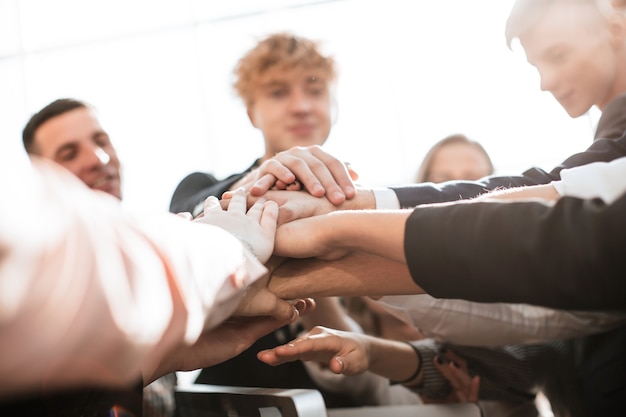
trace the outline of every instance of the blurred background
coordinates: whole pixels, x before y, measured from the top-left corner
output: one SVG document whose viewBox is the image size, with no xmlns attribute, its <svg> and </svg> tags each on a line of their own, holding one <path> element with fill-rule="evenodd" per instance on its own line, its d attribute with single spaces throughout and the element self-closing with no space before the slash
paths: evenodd
<svg viewBox="0 0 626 417">
<path fill-rule="evenodd" d="M 427 1 L 388 0 L 227 0 L 0 0 L 0 162 L 10 165 L 26 157 L 21 144 L 21 129 L 32 114 L 56 98 L 71 97 L 93 103 L 119 154 L 124 170 L 124 205 L 133 210 L 167 210 L 173 189 L 186 174 L 200 169 L 221 177 L 243 170 L 262 153 L 263 143 L 259 132 L 248 122 L 244 105 L 232 92 L 232 71 L 238 59 L 259 40 L 273 32 L 288 31 L 320 41 L 325 52 L 334 56 L 339 67 L 338 116 L 325 149 L 351 164 L 360 174 L 360 184 L 387 185 L 411 182 L 428 147 L 450 133 L 462 133 L 482 143 L 491 156 L 498 174 L 516 174 L 534 165 L 550 169 L 573 153 L 588 148 L 598 115 L 593 113 L 571 120 L 549 93 L 540 92 L 537 72 L 527 64 L 520 48 L 507 49 L 503 28 L 513 0 L 449 0 Z"/>
</svg>

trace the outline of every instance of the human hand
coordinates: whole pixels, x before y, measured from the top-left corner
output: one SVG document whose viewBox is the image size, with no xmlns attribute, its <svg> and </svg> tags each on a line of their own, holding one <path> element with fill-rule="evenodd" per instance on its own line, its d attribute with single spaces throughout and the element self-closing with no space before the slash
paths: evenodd
<svg viewBox="0 0 626 417">
<path fill-rule="evenodd" d="M 369 367 L 370 363 L 368 343 L 369 336 L 350 332 L 346 332 L 323 327 L 316 326 L 304 335 L 295 339 L 290 343 L 261 351 L 257 355 L 258 359 L 265 363 L 274 366 L 297 360 L 318 362 L 328 367 L 336 374 L 355 375 L 365 372 Z"/>
<path fill-rule="evenodd" d="M 194 344 L 188 345 L 181 344 L 165 355 L 153 373 L 144 376 L 144 383 L 146 384 L 168 373 L 175 371 L 187 371 L 209 367 L 227 360 L 238 355 L 249 347 L 258 339 L 290 322 L 286 320 L 278 320 L 273 317 L 263 316 L 261 317 L 232 317 L 224 321 L 220 325 L 202 333 Z"/>
<path fill-rule="evenodd" d="M 434 399 L 426 397 L 422 399 L 427 403 L 447 403 L 470 402 L 478 402 L 479 397 L 480 377 L 476 376 L 471 377 L 469 374 L 467 363 L 464 359 L 449 349 L 444 349 L 441 353 L 434 358 L 434 364 L 441 374 L 447 379 L 453 389 L 447 397 Z"/>
<path fill-rule="evenodd" d="M 310 217 L 283 224 L 277 228 L 275 238 L 274 254 L 280 256 L 294 258 L 306 258 L 315 257 L 326 260 L 332 260 L 340 258 L 348 254 L 351 250 L 337 246 L 333 246 L 329 233 L 334 229 L 332 223 L 332 214 L 327 215 Z"/>
<path fill-rule="evenodd" d="M 278 320 L 282 321 L 293 322 L 297 320 L 299 316 L 312 312 L 315 308 L 315 301 L 310 298 L 286 301 L 281 299 L 269 290 L 267 284 L 269 280 L 269 273 L 267 275 L 256 281 L 247 288 L 244 294 L 232 316 L 247 316 L 251 317 L 258 316 L 271 316 Z"/>
<path fill-rule="evenodd" d="M 345 200 L 353 198 L 355 194 L 355 189 L 352 180 L 358 177 L 354 171 L 348 166 L 323 150 L 319 145 L 304 147 L 295 147 L 277 154 L 272 158 L 265 161 L 256 169 L 252 171 L 241 180 L 236 183 L 234 187 L 242 187 L 253 196 L 261 196 L 271 189 L 288 190 L 298 190 L 303 189 L 313 196 L 318 197 L 325 196 L 334 205 L 342 204 Z M 230 198 L 230 193 L 225 193 L 222 198 Z"/>
<path fill-rule="evenodd" d="M 223 228 L 235 236 L 263 263 L 269 259 L 273 250 L 278 212 L 278 207 L 276 203 L 259 199 L 247 210 L 246 194 L 243 189 L 239 189 L 234 192 L 226 210 L 223 210 L 218 199 L 214 196 L 208 197 L 205 201 L 204 215 L 193 221 L 209 224 Z"/>
</svg>

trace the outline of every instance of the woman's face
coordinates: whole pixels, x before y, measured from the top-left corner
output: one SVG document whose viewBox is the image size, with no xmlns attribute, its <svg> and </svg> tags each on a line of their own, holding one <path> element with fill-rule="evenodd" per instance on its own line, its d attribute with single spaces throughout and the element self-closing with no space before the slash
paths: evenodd
<svg viewBox="0 0 626 417">
<path fill-rule="evenodd" d="M 458 143 L 454 143 L 445 146 L 438 150 L 434 156 L 426 180 L 427 181 L 438 183 L 453 180 L 477 180 L 492 173 L 492 168 L 489 160 L 481 150 L 469 144 Z"/>
</svg>

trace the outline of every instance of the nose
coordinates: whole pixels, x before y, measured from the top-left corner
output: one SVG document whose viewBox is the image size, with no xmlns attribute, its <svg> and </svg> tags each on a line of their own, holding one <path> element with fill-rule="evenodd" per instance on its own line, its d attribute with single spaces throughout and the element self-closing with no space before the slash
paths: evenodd
<svg viewBox="0 0 626 417">
<path fill-rule="evenodd" d="M 108 164 L 110 160 L 110 156 L 100 147 L 96 147 L 98 148 L 94 151 L 101 164 L 104 165 Z"/>
<path fill-rule="evenodd" d="M 96 165 L 107 165 L 111 159 L 108 153 L 101 148 L 103 147 L 97 146 L 92 146 L 88 152 L 91 164 Z"/>
<path fill-rule="evenodd" d="M 558 78 L 553 71 L 543 70 L 539 70 L 540 83 L 540 87 L 541 91 L 546 91 L 551 92 L 555 91 Z"/>
<path fill-rule="evenodd" d="M 291 110 L 295 112 L 307 112 L 311 110 L 312 104 L 311 97 L 303 91 L 296 90 L 292 92 L 289 103 Z"/>
</svg>

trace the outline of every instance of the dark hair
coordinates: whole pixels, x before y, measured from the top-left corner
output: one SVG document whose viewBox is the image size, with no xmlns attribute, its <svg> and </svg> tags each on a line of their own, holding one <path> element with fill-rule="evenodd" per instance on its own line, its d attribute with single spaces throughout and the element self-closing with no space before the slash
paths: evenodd
<svg viewBox="0 0 626 417">
<path fill-rule="evenodd" d="M 454 144 L 463 144 L 471 146 L 480 151 L 487 159 L 490 169 L 490 174 L 493 173 L 493 165 L 491 159 L 486 151 L 480 143 L 470 139 L 466 136 L 462 134 L 452 134 L 442 139 L 434 145 L 432 147 L 426 154 L 418 171 L 416 182 L 423 182 L 428 181 L 433 160 L 438 151 L 446 146 Z"/>
<path fill-rule="evenodd" d="M 63 99 L 58 99 L 47 105 L 38 112 L 33 115 L 24 127 L 22 134 L 23 144 L 28 154 L 34 153 L 34 139 L 35 133 L 39 127 L 47 121 L 62 114 L 78 108 L 89 108 L 91 106 L 84 102 L 75 99 L 67 98 L 61 98 Z"/>
</svg>

